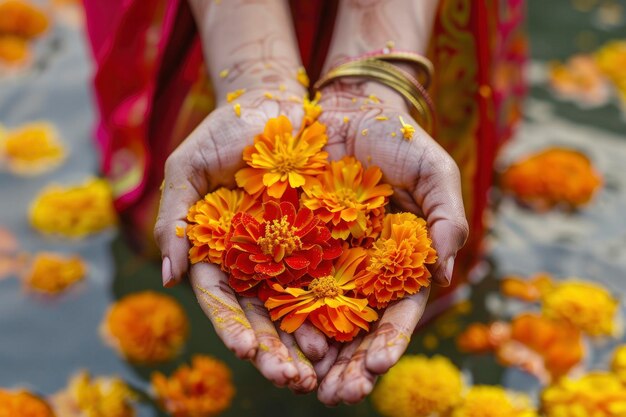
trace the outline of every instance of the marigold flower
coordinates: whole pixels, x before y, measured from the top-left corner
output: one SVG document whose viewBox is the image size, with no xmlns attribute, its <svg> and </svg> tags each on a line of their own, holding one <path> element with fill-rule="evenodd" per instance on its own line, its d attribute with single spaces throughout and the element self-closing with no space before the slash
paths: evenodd
<svg viewBox="0 0 626 417">
<path fill-rule="evenodd" d="M 406 355 L 380 379 L 371 396 L 372 403 L 377 411 L 385 417 L 420 417 L 445 414 L 461 401 L 462 380 L 460 372 L 449 359 L 441 356 L 430 358 L 420 355 Z"/>
<path fill-rule="evenodd" d="M 411 213 L 387 214 L 384 219 L 381 235 L 370 250 L 370 256 L 367 268 L 367 273 L 360 276 L 356 281 L 357 288 L 360 292 L 368 297 L 370 305 L 380 308 L 384 307 L 391 301 L 402 298 L 408 294 L 415 294 L 423 287 L 429 287 L 431 275 L 426 266 L 435 262 L 437 258 L 436 252 L 428 235 L 425 221 Z"/>
<path fill-rule="evenodd" d="M 76 256 L 69 257 L 51 253 L 38 253 L 33 261 L 30 270 L 24 278 L 24 283 L 31 289 L 40 292 L 50 294 L 56 294 L 65 290 L 69 287 L 84 279 L 86 271 L 86 266 L 80 257 Z"/>
<path fill-rule="evenodd" d="M 602 286 L 589 282 L 571 280 L 561 282 L 543 296 L 542 310 L 546 317 L 566 322 L 593 336 L 610 335 L 614 334 L 616 315 L 618 308 L 618 301 Z"/>
<path fill-rule="evenodd" d="M 551 208 L 560 204 L 575 208 L 587 203 L 601 184 L 601 178 L 585 155 L 577 151 L 563 148 L 549 148 L 511 165 L 502 175 L 502 185 L 503 189 L 513 194 L 519 200 L 538 209 Z"/>
<path fill-rule="evenodd" d="M 27 124 L 21 126 L 0 136 L 0 158 L 4 160 L 12 172 L 25 175 L 30 175 L 37 174 L 55 167 L 62 162 L 66 155 L 66 151 L 58 138 L 58 134 L 54 126 L 46 122 L 35 122 Z"/>
<path fill-rule="evenodd" d="M 626 387 L 626 345 L 619 345 L 614 351 L 611 362 L 611 370 L 622 382 Z"/>
<path fill-rule="evenodd" d="M 303 188 L 302 204 L 310 209 L 325 222 L 331 230 L 333 237 L 347 240 L 350 235 L 355 239 L 374 239 L 382 228 L 382 221 L 384 214 L 384 206 L 388 203 L 388 198 L 393 192 L 391 186 L 387 184 L 379 184 L 382 177 L 382 172 L 378 167 L 373 166 L 364 171 L 362 164 L 353 157 L 345 157 L 341 160 L 331 162 L 329 169 L 318 176 L 316 181 L 305 184 Z"/>
<path fill-rule="evenodd" d="M 274 284 L 272 288 L 280 294 L 270 297 L 264 304 L 269 309 L 271 318 L 275 321 L 282 319 L 280 325 L 281 329 L 289 333 L 293 332 L 308 318 L 311 323 L 329 337 L 342 342 L 350 341 L 362 330 L 369 331 L 369 323 L 379 318 L 377 313 L 367 305 L 367 300 L 356 298 L 351 295 L 355 288 L 355 276 L 364 269 L 367 253 L 363 248 L 356 247 L 351 249 L 345 249 L 340 257 L 336 260 L 333 270 L 327 276 L 323 276 L 313 279 L 309 284 L 307 289 L 299 288 L 284 288 L 278 284 Z"/>
<path fill-rule="evenodd" d="M 331 238 L 330 233 L 323 223 L 307 208 L 296 209 L 292 203 L 285 201 L 281 202 L 269 201 L 264 204 L 263 222 L 244 212 L 237 213 L 233 218 L 230 232 L 227 238 L 227 245 L 224 260 L 224 269 L 230 272 L 230 284 L 236 291 L 246 294 L 259 283 L 268 279 L 273 279 L 284 285 L 299 279 L 308 274 L 314 279 L 330 274 L 333 260 L 341 254 L 341 247 L 339 242 Z"/>
<path fill-rule="evenodd" d="M 472 323 L 461 333 L 457 337 L 456 341 L 457 347 L 460 351 L 474 354 L 491 352 L 496 348 L 490 336 L 490 327 L 481 323 Z"/>
<path fill-rule="evenodd" d="M 221 188 L 216 191 L 208 194 L 191 207 L 187 216 L 188 225 L 187 230 L 187 235 L 192 245 L 189 252 L 189 256 L 192 263 L 204 262 L 209 261 L 216 264 L 221 265 L 222 261 L 222 256 L 226 246 L 225 238 L 230 228 L 232 218 L 238 212 L 245 212 L 258 219 L 262 211 L 261 205 L 258 200 L 242 190 L 229 190 L 225 188 Z"/>
<path fill-rule="evenodd" d="M 243 154 L 243 159 L 249 166 L 238 171 L 235 176 L 237 185 L 253 195 L 266 189 L 270 197 L 281 198 L 288 186 L 292 188 L 298 188 L 309 182 L 317 175 L 323 172 L 327 164 L 328 154 L 321 150 L 327 141 L 324 125 L 315 122 L 293 136 L 293 129 L 289 119 L 284 116 L 268 120 L 263 133 L 255 137 L 254 144 L 245 148 Z"/>
<path fill-rule="evenodd" d="M 451 417 L 535 417 L 539 414 L 532 407 L 529 399 L 526 395 L 509 393 L 500 386 L 472 386 L 466 394 L 461 405 L 452 412 Z"/>
<path fill-rule="evenodd" d="M 614 83 L 615 87 L 621 92 L 622 98 L 626 92 L 626 76 L 624 73 L 624 69 L 626 65 L 626 40 L 615 40 L 607 43 L 600 48 L 594 55 L 595 60 L 601 72 Z"/>
<path fill-rule="evenodd" d="M 582 378 L 575 380 L 568 378 L 563 378 L 553 385 L 549 386 L 541 393 L 541 408 L 546 417 L 578 417 L 582 416 L 605 417 L 623 417 L 626 413 L 626 389 L 615 375 L 603 372 L 595 372 L 584 375 Z"/>
<path fill-rule="evenodd" d="M 53 417 L 55 416 L 52 410 L 44 400 L 29 392 L 25 391 L 9 391 L 0 388 L 0 417 Z"/>
<path fill-rule="evenodd" d="M 235 389 L 231 381 L 231 372 L 223 362 L 208 356 L 193 356 L 191 367 L 184 365 L 180 367 L 168 378 L 158 372 L 152 374 L 151 381 L 159 404 L 165 411 L 174 417 L 207 417 L 216 416 L 228 408 L 235 393 Z"/>
<path fill-rule="evenodd" d="M 168 296 L 151 291 L 145 291 L 125 296 L 110 307 L 103 324 L 104 333 L 108 342 L 130 361 L 140 363 L 154 363 L 168 361 L 175 357 L 180 351 L 187 338 L 189 327 L 187 316 L 182 308 L 176 300 Z"/>
<path fill-rule="evenodd" d="M 520 299 L 524 301 L 531 302 L 539 301 L 544 293 L 550 290 L 553 286 L 553 281 L 551 276 L 544 273 L 540 273 L 529 279 L 525 279 L 520 277 L 512 276 L 507 277 L 502 280 L 500 288 L 502 293 L 506 296 Z"/>
<path fill-rule="evenodd" d="M 21 64 L 27 61 L 30 56 L 30 52 L 27 40 L 21 37 L 13 35 L 0 35 L 0 61 L 4 61 L 10 64 Z"/>
<path fill-rule="evenodd" d="M 133 417 L 137 414 L 133 404 L 137 399 L 136 395 L 124 381 L 118 378 L 104 377 L 92 378 L 88 372 L 82 371 L 71 379 L 66 389 L 55 394 L 52 398 L 52 402 L 57 415 L 64 417 Z"/>
<path fill-rule="evenodd" d="M 552 89 L 560 96 L 564 98 L 581 102 L 586 105 L 597 106 L 606 103 L 610 96 L 610 90 L 606 79 L 593 57 L 588 55 L 576 55 L 571 58 L 565 63 L 552 63 L 549 68 L 549 79 Z"/>
<path fill-rule="evenodd" d="M 26 38 L 33 38 L 42 34 L 48 27 L 48 19 L 45 13 L 40 9 L 31 4 L 30 2 L 18 0 L 5 0 L 0 2 L 0 34 L 10 34 Z"/>
<path fill-rule="evenodd" d="M 35 229 L 43 233 L 52 233 L 72 237 L 80 237 L 103 230 L 114 225 L 116 221 L 116 215 L 113 205 L 111 189 L 107 181 L 102 179 L 91 179 L 81 185 L 66 188 L 58 185 L 51 185 L 45 188 L 35 199 L 30 208 L 30 222 Z"/>
</svg>

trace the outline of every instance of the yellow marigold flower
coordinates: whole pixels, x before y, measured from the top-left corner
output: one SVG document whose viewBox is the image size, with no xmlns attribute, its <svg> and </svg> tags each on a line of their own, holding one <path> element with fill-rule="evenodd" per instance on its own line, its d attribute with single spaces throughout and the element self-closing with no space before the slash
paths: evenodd
<svg viewBox="0 0 626 417">
<path fill-rule="evenodd" d="M 107 377 L 92 378 L 88 372 L 82 371 L 72 378 L 67 388 L 52 397 L 52 402 L 57 415 L 64 417 L 133 417 L 137 414 L 133 404 L 138 397 L 122 379 Z"/>
<path fill-rule="evenodd" d="M 164 410 L 174 417 L 207 417 L 216 416 L 228 408 L 235 393 L 235 389 L 231 381 L 231 373 L 229 369 L 223 362 L 208 356 L 197 355 L 193 357 L 191 366 L 182 365 L 168 378 L 158 372 L 153 373 L 151 379 L 152 385 L 159 403 Z"/>
<path fill-rule="evenodd" d="M 502 281 L 500 287 L 502 294 L 506 296 L 520 299 L 529 302 L 534 302 L 540 300 L 542 295 L 548 291 L 553 287 L 553 282 L 552 278 L 549 274 L 541 273 L 529 279 L 525 279 L 521 277 L 513 276 L 505 277 Z"/>
<path fill-rule="evenodd" d="M 187 338 L 189 327 L 187 316 L 177 301 L 171 297 L 151 291 L 144 291 L 126 296 L 111 306 L 105 318 L 103 329 L 107 341 L 130 361 L 140 363 L 154 363 L 167 361 L 173 359 L 180 351 Z"/>
<path fill-rule="evenodd" d="M 107 181 L 102 179 L 91 179 L 81 185 L 66 188 L 58 185 L 51 185 L 45 188 L 35 199 L 30 208 L 30 223 L 38 231 L 44 233 L 57 234 L 69 237 L 80 237 L 101 231 L 112 226 L 116 223 L 116 214 L 114 209 L 111 190 Z"/>
<path fill-rule="evenodd" d="M 436 252 L 429 237 L 425 220 L 410 213 L 400 213 L 398 214 L 387 214 L 384 219 L 381 235 L 370 250 L 370 256 L 367 268 L 367 273 L 359 277 L 356 281 L 358 291 L 368 297 L 370 305 L 380 308 L 384 307 L 391 301 L 402 298 L 408 294 L 415 294 L 423 287 L 429 287 L 431 274 L 427 268 L 427 264 L 434 264 L 437 258 Z"/>
<path fill-rule="evenodd" d="M 26 391 L 9 391 L 0 388 L 0 417 L 54 417 L 55 415 L 47 403 L 42 399 Z"/>
<path fill-rule="evenodd" d="M 604 287 L 593 283 L 572 280 L 559 283 L 550 291 L 543 296 L 543 312 L 546 317 L 567 322 L 578 328 L 582 331 L 592 336 L 609 335 L 613 334 L 615 330 L 615 324 L 618 302 Z"/>
<path fill-rule="evenodd" d="M 360 162 L 353 157 L 345 157 L 341 160 L 331 162 L 330 167 L 317 177 L 317 180 L 304 185 L 303 189 L 302 204 L 315 212 L 318 217 L 327 223 L 333 237 L 345 240 L 351 235 L 353 239 L 374 239 L 382 228 L 382 221 L 384 214 L 384 206 L 388 203 L 388 198 L 393 192 L 391 186 L 387 184 L 379 184 L 382 177 L 382 172 L 378 167 L 372 166 L 365 170 Z"/>
<path fill-rule="evenodd" d="M 255 137 L 254 144 L 245 148 L 243 154 L 243 159 L 249 166 L 238 171 L 235 176 L 237 185 L 253 195 L 267 189 L 267 194 L 272 197 L 281 198 L 288 186 L 292 188 L 298 188 L 311 181 L 317 175 L 324 171 L 327 164 L 328 154 L 321 150 L 327 141 L 325 125 L 315 122 L 294 136 L 292 126 L 286 115 L 268 120 L 263 133 Z"/>
<path fill-rule="evenodd" d="M 58 138 L 58 134 L 55 128 L 51 124 L 44 122 L 36 122 L 23 125 L 0 136 L 0 158 L 5 161 L 12 172 L 31 175 L 43 172 L 57 166 L 62 162 L 66 155 L 66 151 Z"/>
<path fill-rule="evenodd" d="M 626 389 L 615 375 L 603 372 L 592 372 L 577 380 L 563 378 L 553 385 L 549 386 L 541 393 L 541 409 L 546 417 L 622 417 L 626 415 Z"/>
<path fill-rule="evenodd" d="M 309 77 L 308 76 L 304 67 L 300 67 L 297 71 L 296 78 L 299 83 L 306 88 L 308 88 L 310 83 Z"/>
<path fill-rule="evenodd" d="M 382 377 L 372 393 L 371 400 L 376 410 L 385 417 L 420 417 L 443 414 L 449 411 L 461 401 L 462 380 L 460 372 L 447 358 L 440 356 L 430 358 L 420 355 L 406 355 Z"/>
<path fill-rule="evenodd" d="M 86 267 L 82 259 L 77 256 L 67 257 L 52 253 L 47 253 L 43 252 L 36 256 L 29 271 L 25 277 L 24 281 L 28 288 L 44 293 L 51 294 L 55 294 L 63 291 L 78 282 L 84 279 L 86 271 Z"/>
<path fill-rule="evenodd" d="M 0 61 L 4 61 L 11 64 L 20 64 L 26 62 L 30 55 L 30 53 L 27 40 L 21 37 L 13 35 L 0 35 Z"/>
<path fill-rule="evenodd" d="M 281 294 L 269 298 L 264 304 L 270 312 L 270 316 L 274 322 L 282 318 L 280 328 L 289 333 L 294 332 L 308 318 L 313 325 L 323 332 L 330 338 L 343 342 L 352 340 L 362 329 L 368 332 L 370 323 L 378 318 L 377 313 L 367 305 L 367 300 L 353 297 L 351 293 L 355 288 L 355 277 L 363 270 L 367 254 L 363 248 L 356 247 L 350 249 L 346 248 L 336 262 L 331 275 L 313 279 L 307 289 L 297 288 L 284 288 L 278 284 L 273 284 L 273 289 Z"/>
<path fill-rule="evenodd" d="M 501 387 L 495 386 L 472 386 L 465 396 L 461 405 L 452 412 L 451 417 L 537 417 L 537 413 L 530 404 L 530 400 L 527 396 L 520 394 L 513 394 L 509 393 Z"/>
<path fill-rule="evenodd" d="M 560 204 L 574 208 L 582 205 L 590 201 L 594 193 L 602 183 L 601 178 L 585 155 L 573 150 L 562 148 L 549 148 L 511 165 L 502 175 L 502 185 L 503 189 L 513 194 L 519 201 L 539 209 L 551 208 Z"/>
<path fill-rule="evenodd" d="M 626 345 L 621 345 L 615 349 L 611 362 L 611 370 L 622 382 L 626 387 Z"/>
<path fill-rule="evenodd" d="M 313 100 L 309 100 L 306 96 L 303 101 L 303 108 L 305 113 L 304 120 L 305 125 L 309 125 L 316 121 L 319 117 L 322 112 L 322 108 L 319 104 L 321 97 L 321 93 L 317 92 Z"/>
<path fill-rule="evenodd" d="M 29 2 L 20 0 L 5 0 L 0 2 L 0 34 L 9 34 L 19 36 L 25 38 L 33 38 L 42 34 L 48 27 L 48 19 L 45 13 L 40 9 L 36 7 Z"/>
<path fill-rule="evenodd" d="M 221 188 L 216 191 L 208 194 L 191 207 L 188 213 L 187 220 L 189 224 L 187 228 L 187 235 L 192 245 L 188 255 L 192 263 L 209 261 L 218 265 L 222 263 L 222 256 L 226 243 L 225 239 L 230 227 L 232 217 L 238 212 L 245 212 L 259 219 L 262 213 L 261 202 L 242 190 L 229 190 L 225 188 Z"/>
<path fill-rule="evenodd" d="M 624 69 L 626 66 L 626 40 L 615 40 L 609 42 L 604 45 L 594 54 L 595 60 L 602 73 L 606 75 L 612 81 L 617 84 L 623 85 L 626 81 L 626 74 L 624 74 Z"/>
</svg>

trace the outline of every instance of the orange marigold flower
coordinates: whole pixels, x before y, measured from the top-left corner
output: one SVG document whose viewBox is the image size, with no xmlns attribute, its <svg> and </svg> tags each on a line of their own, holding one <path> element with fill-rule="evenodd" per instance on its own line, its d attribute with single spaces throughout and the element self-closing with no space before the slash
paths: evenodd
<svg viewBox="0 0 626 417">
<path fill-rule="evenodd" d="M 358 290 L 368 297 L 370 305 L 380 308 L 384 307 L 391 301 L 402 298 L 408 294 L 415 294 L 423 287 L 429 287 L 431 275 L 426 266 L 435 262 L 437 258 L 436 252 L 428 235 L 425 220 L 410 213 L 401 213 L 397 214 L 389 214 L 385 216 L 381 235 L 370 250 L 370 256 L 366 273 L 357 278 L 356 283 Z"/>
<path fill-rule="evenodd" d="M 463 352 L 478 354 L 476 353 L 484 353 L 493 351 L 496 347 L 490 335 L 490 327 L 482 323 L 472 323 L 461 333 L 457 336 L 456 343 L 459 350 Z"/>
<path fill-rule="evenodd" d="M 137 414 L 133 404 L 138 397 L 125 382 L 118 378 L 104 377 L 92 378 L 88 372 L 81 371 L 71 379 L 67 388 L 53 395 L 52 400 L 53 407 L 58 415 L 64 417 L 133 417 Z"/>
<path fill-rule="evenodd" d="M 588 55 L 575 55 L 564 63 L 551 63 L 549 67 L 549 80 L 551 88 L 562 98 L 581 102 L 585 105 L 596 106 L 602 105 L 606 103 L 610 97 L 610 90 L 606 79 L 593 57 Z"/>
<path fill-rule="evenodd" d="M 254 144 L 245 148 L 243 154 L 243 159 L 249 166 L 238 171 L 235 177 L 238 186 L 244 188 L 249 194 L 255 194 L 266 189 L 270 197 L 281 198 L 287 187 L 298 188 L 309 182 L 317 175 L 323 172 L 327 164 L 328 154 L 321 150 L 327 141 L 325 125 L 315 122 L 299 132 L 294 137 L 292 125 L 286 115 L 268 120 L 263 133 L 255 137 Z"/>
<path fill-rule="evenodd" d="M 29 392 L 25 391 L 9 391 L 0 388 L 0 417 L 54 417 L 54 413 L 48 404 L 44 400 Z"/>
<path fill-rule="evenodd" d="M 331 229 L 333 237 L 346 240 L 351 236 L 356 239 L 374 239 L 382 227 L 382 219 L 384 215 L 384 206 L 388 203 L 388 198 L 393 192 L 391 186 L 387 184 L 379 184 L 382 177 L 382 172 L 376 165 L 364 170 L 362 164 L 353 157 L 345 157 L 341 160 L 331 162 L 329 169 L 318 176 L 317 180 L 304 185 L 303 190 L 302 204 L 315 212 Z"/>
<path fill-rule="evenodd" d="M 192 246 L 189 252 L 189 256 L 192 263 L 205 262 L 210 262 L 221 265 L 222 261 L 222 256 L 226 246 L 225 238 L 230 228 L 232 218 L 238 212 L 245 212 L 256 218 L 260 216 L 262 208 L 258 200 L 242 190 L 229 190 L 225 188 L 221 188 L 216 191 L 208 194 L 191 207 L 187 216 L 188 225 L 187 230 L 187 235 Z"/>
<path fill-rule="evenodd" d="M 28 60 L 30 53 L 27 40 L 21 37 L 13 35 L 0 35 L 0 61 L 4 61 L 10 64 L 21 64 Z"/>
<path fill-rule="evenodd" d="M 556 384 L 549 386 L 541 393 L 541 409 L 546 417 L 577 417 L 581 416 L 606 417 L 623 417 L 626 413 L 626 389 L 614 374 L 602 372 L 592 372 L 577 380 L 566 378 L 559 380 Z"/>
<path fill-rule="evenodd" d="M 70 237 L 80 237 L 97 232 L 112 226 L 116 223 L 116 214 L 113 204 L 112 192 L 107 181 L 102 179 L 92 179 L 81 185 L 66 188 L 56 185 L 51 185 L 45 188 L 35 199 L 30 208 L 30 222 L 35 229 L 41 232 L 58 234 Z"/>
<path fill-rule="evenodd" d="M 37 255 L 32 263 L 32 267 L 23 280 L 29 289 L 49 294 L 55 294 L 63 291 L 69 287 L 84 279 L 86 271 L 86 267 L 81 258 L 77 256 L 67 257 L 52 253 L 44 253 L 37 254 Z"/>
<path fill-rule="evenodd" d="M 511 276 L 504 278 L 500 287 L 502 293 L 506 296 L 520 299 L 524 301 L 531 302 L 539 301 L 544 293 L 546 293 L 553 285 L 553 281 L 551 276 L 544 273 L 540 273 L 529 279 L 525 279 L 521 277 Z"/>
<path fill-rule="evenodd" d="M 33 38 L 42 34 L 48 27 L 48 19 L 45 13 L 40 9 L 36 7 L 29 2 L 20 0 L 5 0 L 0 2 L 0 34 L 10 34 L 26 38 Z"/>
<path fill-rule="evenodd" d="M 46 171 L 59 165 L 64 159 L 66 155 L 66 151 L 58 138 L 59 135 L 54 126 L 46 122 L 36 122 L 23 125 L 0 136 L 0 159 L 4 160 L 12 172 L 24 175 L 33 175 Z"/>
<path fill-rule="evenodd" d="M 520 201 L 538 209 L 545 209 L 560 205 L 576 208 L 590 201 L 594 193 L 602 183 L 601 178 L 585 155 L 577 151 L 563 148 L 550 148 L 513 164 L 502 174 L 502 185 L 505 190 L 512 193 Z"/>
<path fill-rule="evenodd" d="M 237 213 L 232 221 L 232 227 L 227 239 L 227 246 L 224 258 L 224 269 L 230 272 L 230 285 L 239 293 L 250 294 L 251 289 L 261 282 L 272 279 L 284 285 L 303 278 L 307 274 L 314 278 L 328 275 L 332 267 L 332 261 L 342 253 L 340 243 L 332 238 L 330 233 L 322 221 L 313 214 L 311 210 L 303 208 L 297 211 L 292 203 L 285 201 L 281 202 L 269 201 L 264 204 L 263 222 L 244 212 Z"/>
<path fill-rule="evenodd" d="M 351 249 L 346 248 L 342 254 L 335 263 L 333 270 L 329 275 L 313 279 L 309 284 L 307 289 L 297 288 L 284 288 L 278 284 L 273 284 L 273 289 L 281 294 L 269 298 L 265 304 L 270 311 L 271 318 L 275 321 L 282 319 L 280 325 L 281 329 L 289 333 L 293 332 L 308 318 L 312 324 L 323 332 L 330 338 L 343 342 L 352 340 L 361 330 L 369 331 L 369 323 L 377 319 L 377 313 L 367 305 L 367 300 L 353 297 L 352 294 L 355 288 L 355 275 L 364 270 L 367 253 L 363 248 L 356 247 Z"/>
<path fill-rule="evenodd" d="M 151 291 L 144 291 L 126 296 L 111 306 L 105 318 L 103 328 L 107 341 L 130 361 L 141 363 L 154 363 L 168 361 L 175 357 L 180 351 L 187 338 L 189 326 L 187 317 L 184 311 L 177 301 L 171 297 Z"/>
<path fill-rule="evenodd" d="M 152 373 L 151 381 L 159 404 L 165 411 L 174 417 L 207 417 L 216 416 L 228 408 L 235 393 L 235 389 L 231 381 L 231 373 L 229 369 L 223 362 L 208 356 L 197 355 L 193 357 L 191 366 L 184 365 L 178 368 L 169 378 L 159 372 Z"/>
</svg>

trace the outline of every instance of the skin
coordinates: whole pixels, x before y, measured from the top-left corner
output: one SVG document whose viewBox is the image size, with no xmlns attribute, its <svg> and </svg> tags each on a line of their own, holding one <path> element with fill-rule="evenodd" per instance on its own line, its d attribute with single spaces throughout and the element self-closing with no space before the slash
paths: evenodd
<svg viewBox="0 0 626 417">
<path fill-rule="evenodd" d="M 296 392 L 309 392 L 317 388 L 319 400 L 328 405 L 359 402 L 372 390 L 376 377 L 389 369 L 402 355 L 424 310 L 428 295 L 427 289 L 390 305 L 370 333 L 346 344 L 328 343 L 324 336 L 311 325 L 304 325 L 291 336 L 277 329 L 259 300 L 238 297 L 227 284 L 227 277 L 214 265 L 204 264 L 188 265 L 188 240 L 176 236 L 176 226 L 184 227 L 188 208 L 207 193 L 221 186 L 234 187 L 234 173 L 242 167 L 241 152 L 262 129 L 268 119 L 284 113 L 297 128 L 303 115 L 299 99 L 306 94 L 305 88 L 295 80 L 300 63 L 286 2 L 275 0 L 236 0 L 220 3 L 198 0 L 190 1 L 204 44 L 206 61 L 216 92 L 219 105 L 169 157 L 165 167 L 165 180 L 155 235 L 163 257 L 163 279 L 165 287 L 175 285 L 187 274 L 204 311 L 213 323 L 219 336 L 238 357 L 251 360 L 263 375 L 276 385 L 287 386 Z M 409 115 L 407 105 L 397 93 L 377 83 L 364 80 L 350 79 L 335 82 L 322 90 L 323 113 L 319 121 L 327 125 L 329 140 L 327 150 L 333 160 L 352 154 L 366 165 L 377 165 L 383 170 L 384 181 L 394 186 L 394 202 L 404 210 L 426 217 L 439 258 L 432 269 L 434 281 L 442 286 L 450 284 L 455 254 L 465 242 L 468 231 L 461 196 L 459 171 L 452 159 Z M 343 58 L 382 48 L 390 40 L 400 49 L 424 53 L 436 4 L 434 0 L 416 2 L 409 0 L 347 0 L 341 2 L 326 68 Z M 402 139 L 400 118 L 417 129 L 411 140 Z M 227 92 L 245 88 L 245 93 L 229 104 L 225 99 Z M 235 114 L 233 103 L 241 104 L 241 117 Z M 223 69 L 229 69 L 227 77 L 218 76 Z"/>
</svg>

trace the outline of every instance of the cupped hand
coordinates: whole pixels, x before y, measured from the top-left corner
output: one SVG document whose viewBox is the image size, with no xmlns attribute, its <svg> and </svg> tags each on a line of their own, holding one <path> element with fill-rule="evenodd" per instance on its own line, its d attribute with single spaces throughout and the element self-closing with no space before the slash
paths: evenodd
<svg viewBox="0 0 626 417">
<path fill-rule="evenodd" d="M 332 159 L 338 159 L 345 155 L 353 155 L 366 166 L 375 165 L 381 168 L 384 181 L 394 187 L 394 203 L 403 210 L 415 213 L 426 219 L 438 260 L 431 269 L 434 283 L 445 286 L 450 284 L 456 253 L 464 244 L 468 234 L 468 226 L 465 216 L 461 193 L 459 170 L 452 158 L 412 119 L 402 98 L 395 93 L 377 84 L 346 82 L 337 82 L 323 89 L 321 103 L 323 111 L 320 121 L 327 125 L 329 140 L 327 149 Z M 321 381 L 318 393 L 319 400 L 328 405 L 335 405 L 341 402 L 357 403 L 371 392 L 377 375 L 383 374 L 396 363 L 407 348 L 411 336 L 425 308 L 429 291 L 425 290 L 391 304 L 369 334 L 341 346 L 332 346 L 327 356 L 314 367 Z"/>
<path fill-rule="evenodd" d="M 262 132 L 267 120 L 285 114 L 297 128 L 303 116 L 302 105 L 293 100 L 294 95 L 286 92 L 249 91 L 230 103 L 224 103 L 209 115 L 171 155 L 166 162 L 161 202 L 154 233 L 156 241 L 162 253 L 162 272 L 164 285 L 168 287 L 177 284 L 189 272 L 192 287 L 203 310 L 212 322 L 219 337 L 239 358 L 250 359 L 264 376 L 278 386 L 289 386 L 293 391 L 308 392 L 317 387 L 317 378 L 309 359 L 316 360 L 325 355 L 329 347 L 322 333 L 311 326 L 304 326 L 293 335 L 277 330 L 261 301 L 255 298 L 242 298 L 237 296 L 228 283 L 227 277 L 216 265 L 204 263 L 189 266 L 188 253 L 190 245 L 186 237 L 177 237 L 176 228 L 185 228 L 188 209 L 206 194 L 220 187 L 234 187 L 235 172 L 243 166 L 242 153 L 245 146 L 251 144 L 254 136 Z M 234 106 L 238 102 L 242 113 L 237 114 Z"/>
</svg>

